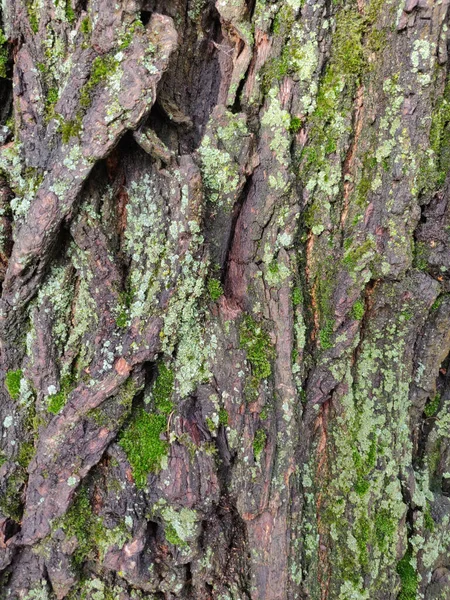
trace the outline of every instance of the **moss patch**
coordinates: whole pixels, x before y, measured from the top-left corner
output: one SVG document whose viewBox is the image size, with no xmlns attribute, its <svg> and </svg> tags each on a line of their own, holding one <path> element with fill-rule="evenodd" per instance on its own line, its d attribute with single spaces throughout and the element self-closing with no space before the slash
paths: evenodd
<svg viewBox="0 0 450 600">
<path fill-rule="evenodd" d="M 218 279 L 212 278 L 208 280 L 208 289 L 209 295 L 212 301 L 216 302 L 223 294 L 223 289 L 221 283 Z"/>
<path fill-rule="evenodd" d="M 0 78 L 6 78 L 7 74 L 8 55 L 7 40 L 6 36 L 5 36 L 3 31 L 0 27 Z"/>
<path fill-rule="evenodd" d="M 274 350 L 268 334 L 264 329 L 262 325 L 257 322 L 250 315 L 246 315 L 243 320 L 240 327 L 240 347 L 246 351 L 247 359 L 251 366 L 253 382 L 254 386 L 257 386 L 261 380 L 269 377 L 272 371 L 271 362 L 274 356 Z"/>
<path fill-rule="evenodd" d="M 20 387 L 23 374 L 22 370 L 19 369 L 14 371 L 8 371 L 6 375 L 5 381 L 5 385 L 11 398 L 15 400 L 19 398 L 20 392 Z"/>
<path fill-rule="evenodd" d="M 63 528 L 68 538 L 75 536 L 78 542 L 78 546 L 74 554 L 74 562 L 78 564 L 82 563 L 85 558 L 90 554 L 94 547 L 92 535 L 96 525 L 87 490 L 83 487 L 78 494 L 74 502 L 67 512 L 64 521 Z"/>
<path fill-rule="evenodd" d="M 222 407 L 219 411 L 219 424 L 223 426 L 227 426 L 228 424 L 228 420 L 229 418 L 227 410 L 223 408 Z"/>
<path fill-rule="evenodd" d="M 159 367 L 158 377 L 155 382 L 152 393 L 156 409 L 164 415 L 168 415 L 173 409 L 173 404 L 171 400 L 174 387 L 174 373 L 162 362 Z"/>
<path fill-rule="evenodd" d="M 112 529 L 105 527 L 102 518 L 94 513 L 90 501 L 89 494 L 87 488 L 82 487 L 78 493 L 73 503 L 62 520 L 60 525 L 69 539 L 75 537 L 77 541 L 77 547 L 74 552 L 73 559 L 75 566 L 80 567 L 88 558 L 93 558 L 98 554 L 101 558 L 110 546 L 115 545 L 122 547 L 128 537 L 125 531 L 125 526 L 120 525 Z"/>
<path fill-rule="evenodd" d="M 81 88 L 80 97 L 80 106 L 85 109 L 90 107 L 92 100 L 92 92 L 95 87 L 106 80 L 116 69 L 118 65 L 118 61 L 112 56 L 97 56 L 92 63 L 91 75 L 87 83 Z"/>
<path fill-rule="evenodd" d="M 253 452 L 256 460 L 258 460 L 264 449 L 266 444 L 267 438 L 267 434 L 265 430 L 261 428 L 256 431 L 253 442 Z"/>
<path fill-rule="evenodd" d="M 411 549 L 408 549 L 404 556 L 397 564 L 396 570 L 400 578 L 401 584 L 401 589 L 397 600 L 416 600 L 417 596 L 418 579 L 418 575 L 415 569 L 411 563 L 412 553 Z"/>
<path fill-rule="evenodd" d="M 17 461 L 19 465 L 26 469 L 28 466 L 35 453 L 34 443 L 30 442 L 25 442 L 21 445 L 18 456 Z"/>
<path fill-rule="evenodd" d="M 150 472 L 157 471 L 160 467 L 161 458 L 167 454 L 168 450 L 168 443 L 161 439 L 161 435 L 164 431 L 167 425 L 167 419 L 166 415 L 158 414 L 150 414 L 141 408 L 135 414 L 132 420 L 122 434 L 119 444 L 124 450 L 131 465 L 136 485 L 139 488 L 144 488 L 147 482 L 147 477 Z"/>
<path fill-rule="evenodd" d="M 424 408 L 424 413 L 427 418 L 434 416 L 437 412 L 439 408 L 440 400 L 440 395 L 441 394 L 437 393 L 432 400 L 429 401 Z"/>
<path fill-rule="evenodd" d="M 66 375 L 61 378 L 60 386 L 60 390 L 58 393 L 50 395 L 48 398 L 48 403 L 47 408 L 48 412 L 54 414 L 58 414 L 65 405 L 69 394 L 71 390 L 73 385 L 73 381 L 72 376 Z"/>
<path fill-rule="evenodd" d="M 361 320 L 364 314 L 365 310 L 365 308 L 363 300 L 359 299 L 354 303 L 354 304 L 351 311 L 351 315 L 353 319 L 357 320 Z"/>
</svg>

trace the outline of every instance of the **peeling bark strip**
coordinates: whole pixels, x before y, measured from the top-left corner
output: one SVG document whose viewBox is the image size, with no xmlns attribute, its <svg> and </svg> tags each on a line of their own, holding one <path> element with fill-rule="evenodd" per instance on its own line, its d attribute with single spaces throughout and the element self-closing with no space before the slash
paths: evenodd
<svg viewBox="0 0 450 600">
<path fill-rule="evenodd" d="M 363 600 L 450 599 L 450 209 L 448 205 L 450 154 L 450 87 L 448 71 L 448 0 L 279 0 L 275 2 L 232 0 L 123 0 L 5 0 L 1 8 L 0 65 L 0 598 L 22 599 Z"/>
</svg>

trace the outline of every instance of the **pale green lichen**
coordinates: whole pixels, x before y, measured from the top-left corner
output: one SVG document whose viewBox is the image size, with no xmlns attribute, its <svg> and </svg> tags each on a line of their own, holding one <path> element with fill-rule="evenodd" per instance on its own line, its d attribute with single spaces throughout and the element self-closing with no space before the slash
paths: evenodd
<svg viewBox="0 0 450 600">
<path fill-rule="evenodd" d="M 277 160 L 282 164 L 288 164 L 289 159 L 290 137 L 288 134 L 291 122 L 291 116 L 286 110 L 282 109 L 277 88 L 272 88 L 268 94 L 269 102 L 268 106 L 263 115 L 261 121 L 261 125 L 270 131 L 270 136 L 269 147 L 274 153 Z"/>
<path fill-rule="evenodd" d="M 181 397 L 185 397 L 194 389 L 196 384 L 207 381 L 211 376 L 209 368 L 209 363 L 210 357 L 214 355 L 217 348 L 217 339 L 215 335 L 210 333 L 206 328 L 195 322 L 191 321 L 190 323 L 182 324 L 179 330 L 180 339 L 177 350 L 177 354 L 175 363 L 176 383 L 177 390 Z"/>
<path fill-rule="evenodd" d="M 369 561 L 371 581 L 378 581 L 386 576 L 396 559 L 398 539 L 401 533 L 396 526 L 406 512 L 397 472 L 408 459 L 408 451 L 411 447 L 408 428 L 409 388 L 410 374 L 402 359 L 406 347 L 408 322 L 399 319 L 398 323 L 390 325 L 381 332 L 372 332 L 370 338 L 364 341 L 358 363 L 357 379 L 353 380 L 349 370 L 345 378 L 350 392 L 341 399 L 343 411 L 339 417 L 333 437 L 334 451 L 331 486 L 328 490 L 329 504 L 326 513 L 331 535 L 336 542 L 342 540 L 344 552 L 339 551 L 341 545 L 337 543 L 334 561 L 339 573 L 337 580 L 341 582 L 339 597 L 343 600 L 351 593 L 369 599 L 367 586 L 363 582 L 363 576 L 369 576 Z M 372 377 L 379 373 L 383 379 L 383 385 L 375 389 L 371 383 Z M 383 397 L 387 413 L 375 409 Z M 347 432 L 345 436 L 339 435 L 343 428 Z M 395 423 L 395 427 L 390 427 L 388 423 Z"/>
<path fill-rule="evenodd" d="M 198 516 L 195 510 L 184 508 L 177 509 L 172 506 L 169 506 L 165 500 L 161 499 L 154 505 L 153 510 L 162 517 L 165 525 L 165 531 L 166 539 L 171 543 L 180 547 L 185 547 L 195 539 L 198 528 Z"/>
<path fill-rule="evenodd" d="M 34 586 L 23 598 L 23 600 L 50 600 L 51 596 L 49 594 L 49 587 L 47 581 L 43 578 L 39 583 Z"/>
<path fill-rule="evenodd" d="M 234 161 L 228 152 L 213 147 L 211 140 L 208 136 L 205 136 L 199 149 L 199 154 L 201 158 L 201 164 L 203 180 L 207 189 L 208 199 L 212 202 L 218 202 L 222 197 L 234 193 L 239 182 L 239 167 Z"/>
</svg>

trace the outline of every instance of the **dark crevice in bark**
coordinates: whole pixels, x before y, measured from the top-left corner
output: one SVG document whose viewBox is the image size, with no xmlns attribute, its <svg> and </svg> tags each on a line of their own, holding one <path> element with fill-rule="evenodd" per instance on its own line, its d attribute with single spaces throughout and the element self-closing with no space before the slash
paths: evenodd
<svg viewBox="0 0 450 600">
<path fill-rule="evenodd" d="M 355 367 L 356 367 L 361 352 L 365 334 L 367 327 L 370 322 L 372 316 L 370 298 L 374 291 L 375 287 L 379 281 L 371 279 L 365 286 L 363 298 L 365 308 L 363 316 L 360 322 L 359 333 L 359 340 L 353 352 L 352 368 L 353 380 L 355 379 L 356 373 Z"/>
<path fill-rule="evenodd" d="M 143 25 L 145 26 L 149 23 L 152 13 L 153 15 L 152 11 L 148 10 L 141 10 L 140 15 L 140 19 Z"/>
<path fill-rule="evenodd" d="M 211 112 L 217 101 L 220 85 L 218 53 L 215 43 L 220 43 L 222 36 L 219 15 L 213 3 L 208 3 L 202 13 L 202 26 L 205 36 L 198 39 L 198 33 L 189 21 L 186 13 L 187 24 L 183 30 L 178 29 L 179 41 L 179 49 L 170 60 L 169 68 L 163 76 L 158 87 L 157 105 L 153 107 L 149 122 L 167 146 L 179 155 L 190 154 L 198 147 Z"/>
<path fill-rule="evenodd" d="M 246 181 L 243 189 L 233 208 L 231 219 L 231 223 L 227 241 L 223 255 L 223 259 L 221 263 L 222 268 L 221 273 L 221 280 L 225 287 L 225 292 L 227 295 L 227 280 L 230 257 L 236 233 L 236 226 L 243 207 L 245 202 L 246 201 L 253 182 L 253 177 L 251 174 Z"/>
<path fill-rule="evenodd" d="M 3 66 L 4 68 L 4 73 L 5 77 L 0 77 L 0 125 L 4 125 L 11 113 L 13 98 L 13 83 L 12 79 L 13 69 L 12 70 L 13 64 L 11 54 L 11 45 L 7 44 L 7 50 L 8 56 Z M 5 144 L 4 134 L 0 131 L 0 145 Z M 4 29 L 3 16 L 0 9 L 0 26 Z"/>
<path fill-rule="evenodd" d="M 11 112 L 13 96 L 12 87 L 12 80 L 8 78 L 9 79 L 0 78 L 0 124 L 4 125 L 8 118 Z"/>
<path fill-rule="evenodd" d="M 436 394 L 434 398 L 428 398 L 420 425 L 420 432 L 417 445 L 417 450 L 413 459 L 413 466 L 418 471 L 426 467 L 427 453 L 427 444 L 430 433 L 436 425 L 436 421 L 439 417 L 439 411 L 444 401 L 450 393 L 450 353 L 440 365 L 439 372 L 436 382 Z M 427 414 L 427 409 L 430 402 L 434 402 L 433 414 Z M 433 477 L 433 473 L 429 474 Z M 440 489 L 440 485 L 437 487 Z"/>
<path fill-rule="evenodd" d="M 242 78 L 239 84 L 236 94 L 235 100 L 231 109 L 231 113 L 237 114 L 243 111 L 242 99 L 242 95 L 245 85 L 247 81 L 247 77 L 250 70 L 251 66 L 249 65 L 245 74 Z"/>
</svg>

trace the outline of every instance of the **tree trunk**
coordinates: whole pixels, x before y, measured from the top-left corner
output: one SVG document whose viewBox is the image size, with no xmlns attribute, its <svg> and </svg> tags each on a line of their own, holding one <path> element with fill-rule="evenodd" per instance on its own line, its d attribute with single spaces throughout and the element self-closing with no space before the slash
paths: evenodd
<svg viewBox="0 0 450 600">
<path fill-rule="evenodd" d="M 3 0 L 0 39 L 0 275 L 2 279 L 0 393 L 0 597 L 13 599 L 378 600 L 450 599 L 450 381 L 450 212 L 448 190 L 450 159 L 450 86 L 448 82 L 447 30 L 449 0 L 91 0 Z"/>
</svg>

